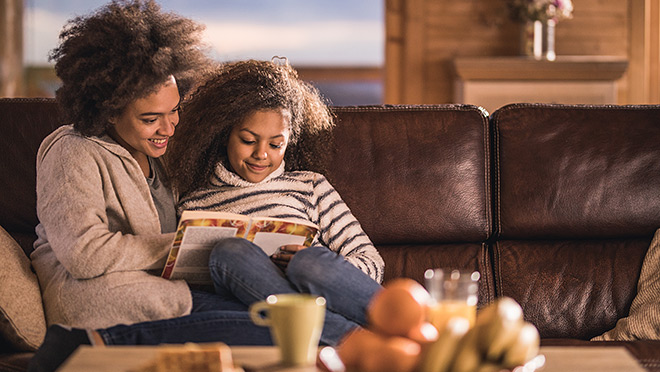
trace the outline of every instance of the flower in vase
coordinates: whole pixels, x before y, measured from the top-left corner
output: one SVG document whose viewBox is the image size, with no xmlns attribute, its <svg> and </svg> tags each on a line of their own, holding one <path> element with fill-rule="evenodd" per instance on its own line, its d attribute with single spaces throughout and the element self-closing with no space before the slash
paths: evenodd
<svg viewBox="0 0 660 372">
<path fill-rule="evenodd" d="M 556 22 L 564 19 L 568 19 L 572 18 L 573 5 L 571 0 L 508 0 L 508 6 L 513 19 L 520 22 L 535 21 L 545 21 L 552 20 Z"/>
</svg>

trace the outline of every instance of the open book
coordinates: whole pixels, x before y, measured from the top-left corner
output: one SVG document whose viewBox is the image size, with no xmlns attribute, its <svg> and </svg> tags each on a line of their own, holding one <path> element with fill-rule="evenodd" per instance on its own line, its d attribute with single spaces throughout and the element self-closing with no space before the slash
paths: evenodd
<svg viewBox="0 0 660 372">
<path fill-rule="evenodd" d="M 207 285 L 212 283 L 208 267 L 208 263 L 211 250 L 218 240 L 229 237 L 240 237 L 251 241 L 260 247 L 269 256 L 276 252 L 283 245 L 299 245 L 310 246 L 318 230 L 317 226 L 309 222 L 265 217 L 253 217 L 232 213 L 212 211 L 183 211 L 164 269 L 161 276 L 167 279 L 183 279 L 192 284 L 200 284 Z"/>
</svg>

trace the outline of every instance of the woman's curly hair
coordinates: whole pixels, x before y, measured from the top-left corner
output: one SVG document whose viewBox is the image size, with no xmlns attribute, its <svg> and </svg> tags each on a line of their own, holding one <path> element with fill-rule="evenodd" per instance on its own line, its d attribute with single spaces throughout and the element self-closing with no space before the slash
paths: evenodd
<svg viewBox="0 0 660 372">
<path fill-rule="evenodd" d="M 210 68 L 211 64 L 200 42 L 204 26 L 173 13 L 163 13 L 158 4 L 151 0 L 115 0 L 90 15 L 71 19 L 59 34 L 60 44 L 49 54 L 49 59 L 55 62 L 55 70 L 63 85 L 56 91 L 56 98 L 67 122 L 73 123 L 75 128 L 84 135 L 99 136 L 110 126 L 109 119 L 118 116 L 129 103 L 153 92 L 171 76 L 175 77 L 182 98 L 194 88 L 196 83 Z"/>
<path fill-rule="evenodd" d="M 297 73 L 291 66 L 270 61 L 247 60 L 225 64 L 193 94 L 182 110 L 181 119 L 169 147 L 166 159 L 174 187 L 181 195 L 207 185 L 219 161 L 228 166 L 226 146 L 232 129 L 243 122 L 251 114 L 259 110 L 284 109 L 290 112 L 291 116 L 289 143 L 284 157 L 286 170 L 302 170 L 323 171 L 332 139 L 333 116 L 318 90 L 298 77 Z"/>
</svg>

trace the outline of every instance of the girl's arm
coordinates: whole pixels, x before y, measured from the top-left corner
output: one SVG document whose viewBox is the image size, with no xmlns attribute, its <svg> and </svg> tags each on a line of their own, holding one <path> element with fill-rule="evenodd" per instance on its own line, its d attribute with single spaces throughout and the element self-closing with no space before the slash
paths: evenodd
<svg viewBox="0 0 660 372">
<path fill-rule="evenodd" d="M 318 214 L 318 223 L 320 227 L 320 240 L 330 249 L 344 256 L 346 260 L 364 272 L 379 283 L 383 281 L 384 267 L 384 261 L 360 225 L 338 193 L 323 175 L 318 175 L 314 181 L 314 192 Z"/>
<path fill-rule="evenodd" d="M 155 267 L 164 260 L 173 239 L 173 234 L 158 234 L 159 231 L 140 235 L 128 221 L 116 222 L 122 219 L 108 214 L 117 211 L 107 207 L 109 203 L 119 205 L 126 201 L 121 199 L 117 190 L 121 185 L 108 184 L 107 168 L 102 157 L 94 147 L 98 145 L 79 137 L 65 136 L 52 145 L 38 165 L 37 172 L 37 211 L 40 222 L 45 231 L 49 243 L 58 259 L 73 277 L 79 279 L 91 278 L 118 271 L 144 270 Z M 133 220 L 143 219 L 146 231 L 150 215 L 146 213 L 134 213 Z M 137 204 L 148 206 L 144 196 L 138 194 L 134 196 Z"/>
</svg>

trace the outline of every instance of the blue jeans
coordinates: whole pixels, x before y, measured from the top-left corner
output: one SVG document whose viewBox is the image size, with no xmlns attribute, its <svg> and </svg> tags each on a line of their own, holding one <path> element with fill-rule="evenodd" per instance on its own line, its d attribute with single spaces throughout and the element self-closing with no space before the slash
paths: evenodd
<svg viewBox="0 0 660 372">
<path fill-rule="evenodd" d="M 207 292 L 191 290 L 193 303 L 191 314 L 183 317 L 154 321 L 150 321 L 128 325 L 120 325 L 98 330 L 106 345 L 157 345 L 163 343 L 207 342 L 223 342 L 229 345 L 272 345 L 272 341 L 268 330 L 255 325 L 251 320 L 247 312 L 247 307 L 242 303 Z"/>
<path fill-rule="evenodd" d="M 247 311 L 223 310 L 194 312 L 187 316 L 176 318 L 125 325 L 114 326 L 106 329 L 97 330 L 106 345 L 156 345 L 164 343 L 178 344 L 188 342 L 223 342 L 229 345 L 273 345 L 268 328 L 257 326 L 251 321 Z"/>
<path fill-rule="evenodd" d="M 209 265 L 216 292 L 221 297 L 227 299 L 235 298 L 246 306 L 264 300 L 269 294 L 292 293 L 308 293 L 324 297 L 326 301 L 326 317 L 320 343 L 334 345 L 348 332 L 358 326 L 366 325 L 366 309 L 373 295 L 382 288 L 379 284 L 339 255 L 322 246 L 314 246 L 297 252 L 290 261 L 285 273 L 275 265 L 261 249 L 253 243 L 241 238 L 228 238 L 218 242 L 211 253 Z"/>
<path fill-rule="evenodd" d="M 295 254 L 288 267 L 286 276 L 256 245 L 242 239 L 228 239 L 218 244 L 211 255 L 210 267 L 217 294 L 193 291 L 193 309 L 191 314 L 183 317 L 118 326 L 97 330 L 107 345 L 155 345 L 163 343 L 206 342 L 223 342 L 229 345 L 272 345 L 269 328 L 254 325 L 247 311 L 249 304 L 265 299 L 269 294 L 299 292 L 312 293 L 326 297 L 327 312 L 320 344 L 335 345 L 349 331 L 357 326 L 366 324 L 365 314 L 366 306 L 375 292 L 380 289 L 380 285 L 339 256 L 323 247 L 311 247 Z"/>
</svg>

